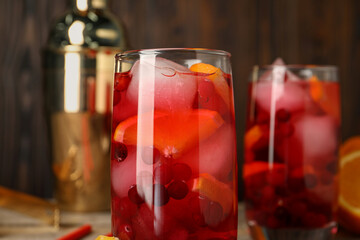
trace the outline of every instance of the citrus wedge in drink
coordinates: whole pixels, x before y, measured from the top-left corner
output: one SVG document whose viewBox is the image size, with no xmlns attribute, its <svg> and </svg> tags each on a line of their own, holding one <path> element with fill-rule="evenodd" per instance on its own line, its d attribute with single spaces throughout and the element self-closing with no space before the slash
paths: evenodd
<svg viewBox="0 0 360 240">
<path fill-rule="evenodd" d="M 114 133 L 114 141 L 123 143 L 127 145 L 148 146 L 154 146 L 166 157 L 178 158 L 183 153 L 187 151 L 203 140 L 212 135 L 218 128 L 222 126 L 224 122 L 220 115 L 215 111 L 200 109 L 168 113 L 159 111 L 151 112 L 129 118 L 118 124 Z M 141 138 L 138 139 L 138 128 L 141 129 Z"/>
<path fill-rule="evenodd" d="M 204 196 L 208 198 L 212 201 L 219 203 L 221 206 L 223 211 L 223 215 L 226 216 L 229 214 L 232 208 L 233 200 L 233 192 L 228 185 L 218 180 L 214 177 L 207 173 L 199 174 L 199 177 L 193 180 L 191 185 L 194 192 L 199 192 L 199 194 Z"/>
<path fill-rule="evenodd" d="M 196 63 L 190 67 L 191 72 L 196 72 L 200 73 L 209 74 L 206 78 L 212 81 L 218 94 L 219 94 L 225 103 L 229 110 L 230 106 L 230 100 L 231 102 L 230 92 L 230 88 L 228 84 L 223 76 L 223 72 L 218 68 L 210 64 L 202 63 Z"/>
</svg>

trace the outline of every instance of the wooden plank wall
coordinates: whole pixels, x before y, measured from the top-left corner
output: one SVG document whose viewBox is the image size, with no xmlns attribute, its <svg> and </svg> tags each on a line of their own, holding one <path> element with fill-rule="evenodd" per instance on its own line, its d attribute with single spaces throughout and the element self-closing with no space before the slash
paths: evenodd
<svg viewBox="0 0 360 240">
<path fill-rule="evenodd" d="M 239 161 L 241 171 L 242 153 L 242 139 L 245 117 L 246 88 L 249 75 L 253 64 L 269 64 L 277 57 L 281 57 L 288 63 L 330 64 L 339 66 L 343 100 L 342 104 L 343 118 L 342 135 L 344 139 L 360 131 L 359 117 L 360 113 L 360 73 L 358 67 L 360 63 L 360 2 L 356 0 L 200 0 L 112 0 L 110 5 L 112 10 L 127 26 L 130 40 L 133 48 L 183 47 L 203 47 L 227 50 L 232 53 L 232 63 L 235 87 Z M 44 46 L 51 20 L 60 15 L 68 6 L 64 0 L 0 0 L 0 169 L 0 184 L 41 196 L 51 196 L 51 189 L 49 169 L 49 144 L 44 123 L 42 94 L 40 49 Z"/>
</svg>

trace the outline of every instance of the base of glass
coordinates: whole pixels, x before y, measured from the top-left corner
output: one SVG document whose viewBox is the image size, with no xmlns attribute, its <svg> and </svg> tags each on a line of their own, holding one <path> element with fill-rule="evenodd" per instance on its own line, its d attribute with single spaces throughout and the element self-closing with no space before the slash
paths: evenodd
<svg viewBox="0 0 360 240">
<path fill-rule="evenodd" d="M 332 239 L 337 231 L 337 223 L 333 222 L 322 228 L 312 229 L 283 228 L 279 229 L 273 228 L 269 228 L 262 226 L 260 226 L 253 222 L 248 222 L 249 227 L 252 239 L 257 240 L 316 240 L 328 240 Z"/>
</svg>

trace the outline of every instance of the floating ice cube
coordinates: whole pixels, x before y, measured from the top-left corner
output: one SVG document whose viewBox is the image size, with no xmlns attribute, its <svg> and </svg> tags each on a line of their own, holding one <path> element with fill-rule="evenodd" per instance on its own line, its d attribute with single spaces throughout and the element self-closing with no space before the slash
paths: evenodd
<svg viewBox="0 0 360 240">
<path fill-rule="evenodd" d="M 271 81 L 273 78 L 273 70 L 275 69 L 271 69 L 270 67 L 270 69 L 266 71 L 260 76 L 258 80 L 259 82 L 264 81 Z M 273 67 L 279 66 L 283 66 L 285 65 L 284 61 L 280 58 L 278 58 L 269 66 L 275 66 Z"/>
<path fill-rule="evenodd" d="M 314 116 L 308 115 L 300 119 L 295 126 L 295 135 L 301 143 L 304 157 L 304 162 L 313 165 L 313 166 L 326 165 L 327 162 L 331 162 L 336 151 L 337 143 L 337 135 L 335 121 L 332 117 L 328 116 Z"/>
<path fill-rule="evenodd" d="M 294 133 L 289 139 L 283 141 L 275 147 L 278 154 L 282 156 L 287 164 L 292 168 L 301 167 L 307 165 L 313 166 L 318 169 L 326 169 L 326 166 L 333 161 L 336 156 L 337 136 L 335 121 L 331 116 L 319 116 L 305 115 L 294 121 Z"/>
<path fill-rule="evenodd" d="M 127 90 L 127 97 L 131 102 L 135 103 L 139 102 L 140 107 L 146 105 L 151 108 L 151 101 L 153 101 L 154 99 L 155 109 L 162 110 L 170 110 L 189 109 L 192 105 L 196 94 L 197 82 L 195 76 L 191 74 L 191 71 L 185 67 L 169 60 L 157 57 L 152 60 L 148 59 L 144 60 L 142 59 L 136 62 L 132 68 L 131 72 L 132 76 L 132 79 Z M 141 79 L 141 82 L 139 86 L 139 79 Z M 139 94 L 139 88 L 141 92 Z"/>
<path fill-rule="evenodd" d="M 278 57 L 279 58 L 276 58 L 272 64 L 273 65 L 278 65 L 282 66 L 286 64 L 285 63 L 282 58 Z"/>
<path fill-rule="evenodd" d="M 270 114 L 272 104 L 274 104 L 274 110 L 284 109 L 288 111 L 293 112 L 301 110 L 308 106 L 306 105 L 311 103 L 311 99 L 309 95 L 300 83 L 294 82 L 279 83 L 277 82 L 258 82 L 254 87 L 255 94 L 253 95 L 258 106 Z"/>
<path fill-rule="evenodd" d="M 202 142 L 199 146 L 195 148 L 176 161 L 188 164 L 192 170 L 195 175 L 202 173 L 207 173 L 221 180 L 227 178 L 233 166 L 233 161 L 235 160 L 235 156 L 234 152 L 235 148 L 235 142 L 234 129 L 229 125 L 225 125 L 209 138 Z"/>
<path fill-rule="evenodd" d="M 280 66 L 285 66 L 285 62 L 280 58 L 278 58 L 269 66 L 273 66 L 274 67 L 266 71 L 260 76 L 258 81 L 275 81 L 279 82 L 292 81 L 298 81 L 302 79 L 288 69 L 282 68 L 277 68 Z M 274 74 L 277 72 L 279 72 L 279 70 L 281 74 Z"/>
</svg>

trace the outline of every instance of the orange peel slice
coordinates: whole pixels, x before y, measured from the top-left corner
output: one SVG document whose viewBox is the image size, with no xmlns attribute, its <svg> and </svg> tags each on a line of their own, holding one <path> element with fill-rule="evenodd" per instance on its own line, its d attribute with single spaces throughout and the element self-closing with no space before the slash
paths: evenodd
<svg viewBox="0 0 360 240">
<path fill-rule="evenodd" d="M 157 111 L 136 116 L 131 117 L 118 124 L 115 130 L 113 137 L 114 141 L 130 145 L 145 146 L 154 146 L 166 157 L 177 158 L 200 142 L 211 136 L 214 132 L 224 124 L 224 121 L 218 112 L 204 109 L 196 109 L 169 113 Z M 143 123 L 146 127 L 141 134 L 141 139 L 138 139 L 138 126 L 141 126 Z"/>
<path fill-rule="evenodd" d="M 210 200 L 218 202 L 222 207 L 223 208 L 223 212 L 225 216 L 229 214 L 231 210 L 233 204 L 234 194 L 230 187 L 226 184 L 218 180 L 214 177 L 207 173 L 202 173 L 204 174 L 200 174 L 198 178 L 194 179 L 192 183 L 192 191 L 197 192 L 198 192 L 202 195 L 208 197 Z"/>
<path fill-rule="evenodd" d="M 202 63 L 196 63 L 191 66 L 190 69 L 193 73 L 194 72 L 209 74 L 207 78 L 212 81 L 218 94 L 219 94 L 224 101 L 227 107 L 230 109 L 231 98 L 230 93 L 230 88 L 228 84 L 223 75 L 223 73 L 220 68 L 218 68 L 210 64 Z"/>
<path fill-rule="evenodd" d="M 310 84 L 310 94 L 312 98 L 316 101 L 318 101 L 322 98 L 324 94 L 322 84 L 316 76 L 312 76 L 309 80 Z"/>
<path fill-rule="evenodd" d="M 251 148 L 256 142 L 260 140 L 263 135 L 263 131 L 261 129 L 259 125 L 255 125 L 246 132 L 244 138 L 245 148 L 247 149 L 251 149 Z"/>
</svg>

